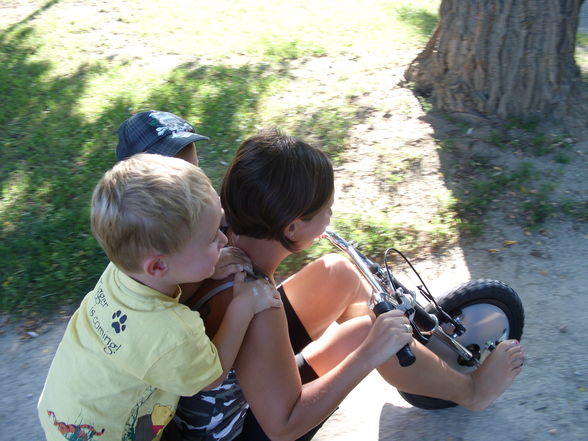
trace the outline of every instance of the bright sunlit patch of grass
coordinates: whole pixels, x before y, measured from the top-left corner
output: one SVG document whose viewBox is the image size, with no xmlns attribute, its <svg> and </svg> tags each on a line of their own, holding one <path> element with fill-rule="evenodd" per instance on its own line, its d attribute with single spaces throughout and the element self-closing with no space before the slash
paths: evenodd
<svg viewBox="0 0 588 441">
<path fill-rule="evenodd" d="M 28 186 L 27 175 L 23 170 L 16 170 L 11 173 L 3 184 L 2 193 L 2 198 L 0 201 L 0 215 L 4 221 L 4 225 L 3 228 L 7 228 L 10 232 L 14 227 L 14 223 L 10 221 L 9 217 L 6 214 L 10 208 L 23 198 L 25 191 Z"/>
<path fill-rule="evenodd" d="M 582 72 L 583 77 L 584 81 L 588 83 L 588 34 L 579 33 L 577 34 L 576 49 L 575 58 Z"/>
</svg>

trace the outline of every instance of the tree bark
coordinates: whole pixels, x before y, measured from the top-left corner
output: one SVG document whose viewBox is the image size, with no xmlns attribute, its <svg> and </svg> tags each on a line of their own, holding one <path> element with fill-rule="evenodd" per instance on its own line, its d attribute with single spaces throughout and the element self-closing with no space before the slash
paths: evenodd
<svg viewBox="0 0 588 441">
<path fill-rule="evenodd" d="M 586 88 L 581 79 L 574 55 L 581 0 L 443 0 L 440 7 L 439 22 L 427 45 L 405 72 L 405 78 L 413 83 L 417 93 L 431 98 L 434 106 L 442 110 L 498 117 L 504 120 L 515 117 L 526 118 L 533 116 L 559 121 L 574 114 L 578 117 L 579 106 L 585 113 Z"/>
</svg>

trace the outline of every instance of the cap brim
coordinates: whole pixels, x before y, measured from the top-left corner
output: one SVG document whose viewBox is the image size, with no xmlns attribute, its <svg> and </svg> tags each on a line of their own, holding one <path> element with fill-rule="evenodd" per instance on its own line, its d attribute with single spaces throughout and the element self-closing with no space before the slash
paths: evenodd
<svg viewBox="0 0 588 441">
<path fill-rule="evenodd" d="M 148 148 L 145 152 L 159 154 L 166 156 L 175 156 L 178 152 L 191 143 L 206 140 L 211 140 L 208 137 L 190 132 L 183 132 L 181 136 L 166 136 Z"/>
</svg>

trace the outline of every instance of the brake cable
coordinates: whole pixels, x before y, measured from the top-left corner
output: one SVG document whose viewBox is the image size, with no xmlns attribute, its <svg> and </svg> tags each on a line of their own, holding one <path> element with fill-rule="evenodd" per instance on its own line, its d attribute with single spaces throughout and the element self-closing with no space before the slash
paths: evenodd
<svg viewBox="0 0 588 441">
<path fill-rule="evenodd" d="M 418 272 L 406 256 L 396 248 L 388 248 L 384 253 L 384 264 L 389 281 L 394 290 L 398 289 L 393 281 L 393 277 L 389 267 L 388 260 L 388 255 L 390 251 L 393 251 L 400 255 L 409 266 L 421 282 L 422 286 L 417 286 L 420 293 L 428 300 L 435 305 L 435 307 L 440 314 L 456 327 L 463 327 L 458 323 L 440 307 L 430 292 L 427 286 L 423 280 Z"/>
</svg>

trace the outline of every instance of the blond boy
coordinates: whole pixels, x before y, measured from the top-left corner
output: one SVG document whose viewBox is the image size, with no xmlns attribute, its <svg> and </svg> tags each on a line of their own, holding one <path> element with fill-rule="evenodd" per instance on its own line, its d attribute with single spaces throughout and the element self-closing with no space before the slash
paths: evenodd
<svg viewBox="0 0 588 441">
<path fill-rule="evenodd" d="M 87 294 L 70 321 L 52 363 L 38 406 L 40 420 L 48 440 L 78 439 L 121 440 L 159 440 L 164 428 L 173 416 L 179 398 L 219 384 L 233 364 L 249 322 L 258 311 L 281 305 L 278 295 L 269 285 L 261 282 L 244 282 L 244 273 L 235 274 L 235 281 L 239 294 L 232 302 L 221 327 L 211 342 L 206 335 L 199 314 L 178 303 L 181 292 L 179 284 L 196 282 L 214 276 L 221 249 L 228 239 L 219 230 L 222 214 L 219 200 L 208 179 L 199 168 L 183 160 L 154 154 L 138 154 L 117 164 L 102 177 L 93 194 L 91 216 L 93 233 L 111 261 L 93 290 Z"/>
</svg>

